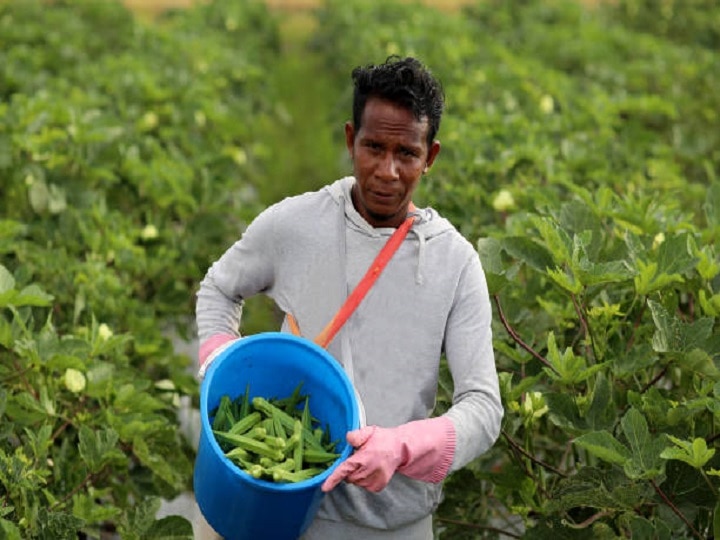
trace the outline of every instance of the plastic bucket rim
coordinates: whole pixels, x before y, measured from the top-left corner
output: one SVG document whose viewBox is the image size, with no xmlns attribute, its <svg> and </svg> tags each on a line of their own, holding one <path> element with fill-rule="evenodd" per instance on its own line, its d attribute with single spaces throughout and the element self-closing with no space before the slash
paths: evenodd
<svg viewBox="0 0 720 540">
<path fill-rule="evenodd" d="M 324 349 L 315 343 L 305 338 L 282 332 L 264 332 L 245 337 L 226 348 L 210 365 L 202 382 L 200 405 L 200 412 L 202 429 L 208 430 L 208 441 L 213 452 L 219 456 L 231 474 L 265 491 L 278 492 L 288 492 L 301 491 L 320 484 L 349 456 L 353 449 L 351 445 L 347 444 L 337 459 L 323 472 L 311 478 L 297 482 L 289 483 L 274 482 L 267 480 L 255 478 L 239 467 L 224 455 L 216 439 L 212 434 L 209 418 L 207 390 L 218 367 L 224 359 L 229 357 L 232 350 L 250 341 L 270 339 L 275 339 L 291 341 L 319 353 L 320 357 L 326 361 L 329 368 L 343 381 L 351 399 L 351 429 L 359 428 L 359 412 L 351 381 L 338 362 Z"/>
</svg>

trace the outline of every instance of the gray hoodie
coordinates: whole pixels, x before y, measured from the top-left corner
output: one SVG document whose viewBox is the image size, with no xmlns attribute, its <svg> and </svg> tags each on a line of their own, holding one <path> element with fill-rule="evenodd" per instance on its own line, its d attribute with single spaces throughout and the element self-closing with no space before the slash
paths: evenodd
<svg viewBox="0 0 720 540">
<path fill-rule="evenodd" d="M 498 438 L 503 411 L 500 399 L 491 338 L 491 308 L 484 274 L 476 250 L 450 223 L 431 208 L 417 209 L 415 224 L 371 290 L 328 347 L 329 353 L 340 362 L 356 387 L 367 424 L 389 427 L 428 417 L 435 406 L 441 355 L 445 353 L 454 383 L 453 405 L 447 413 L 456 428 L 456 447 L 451 470 L 457 470 L 488 450 Z M 345 177 L 317 191 L 288 198 L 266 209 L 248 227 L 240 239 L 211 266 L 198 291 L 196 315 L 200 342 L 217 333 L 238 334 L 243 299 L 262 292 L 272 298 L 280 309 L 295 316 L 304 337 L 314 338 L 333 317 L 395 229 L 371 227 L 352 206 L 350 191 L 355 178 Z M 343 482 L 325 497 L 318 516 L 380 529 L 396 529 L 434 512 L 441 499 L 441 485 L 417 481 L 397 473 L 383 492 L 373 493 Z"/>
</svg>

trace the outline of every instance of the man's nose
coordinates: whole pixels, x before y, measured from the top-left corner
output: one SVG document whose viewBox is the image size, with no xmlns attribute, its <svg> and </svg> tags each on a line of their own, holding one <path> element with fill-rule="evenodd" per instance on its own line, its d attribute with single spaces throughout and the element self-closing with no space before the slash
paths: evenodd
<svg viewBox="0 0 720 540">
<path fill-rule="evenodd" d="M 381 158 L 378 168 L 378 174 L 381 178 L 389 180 L 393 180 L 398 178 L 398 168 L 396 159 L 392 152 L 386 152 Z"/>
</svg>

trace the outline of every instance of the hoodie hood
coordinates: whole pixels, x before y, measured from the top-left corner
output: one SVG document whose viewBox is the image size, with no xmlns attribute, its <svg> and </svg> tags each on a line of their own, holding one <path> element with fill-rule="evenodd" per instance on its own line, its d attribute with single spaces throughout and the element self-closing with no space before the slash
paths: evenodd
<svg viewBox="0 0 720 540">
<path fill-rule="evenodd" d="M 374 228 L 357 212 L 352 203 L 351 190 L 357 180 L 352 176 L 346 176 L 325 187 L 335 201 L 344 208 L 344 216 L 356 230 L 363 231 L 372 236 L 390 235 L 395 230 L 391 228 Z M 411 231 L 417 236 L 421 236 L 427 239 L 452 229 L 452 224 L 446 219 L 442 217 L 432 208 L 416 208 L 411 214 L 417 217 Z"/>
<path fill-rule="evenodd" d="M 346 226 L 373 237 L 389 236 L 396 230 L 392 228 L 376 228 L 370 225 L 357 211 L 352 203 L 351 190 L 356 181 L 353 176 L 346 176 L 325 187 L 333 199 L 344 211 L 339 213 L 339 225 L 343 230 Z M 423 272 L 425 249 L 427 240 L 454 229 L 451 223 L 431 208 L 416 208 L 411 214 L 416 218 L 409 232 L 417 238 L 418 246 L 417 264 L 416 268 L 415 281 L 419 284 L 423 283 Z M 339 238 L 344 238 L 345 234 L 340 234 Z"/>
</svg>

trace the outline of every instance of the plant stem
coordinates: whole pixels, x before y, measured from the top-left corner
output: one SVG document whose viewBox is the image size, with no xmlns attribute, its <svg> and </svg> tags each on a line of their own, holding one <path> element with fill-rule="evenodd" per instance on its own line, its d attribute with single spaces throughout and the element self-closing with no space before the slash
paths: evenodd
<svg viewBox="0 0 720 540">
<path fill-rule="evenodd" d="M 597 360 L 597 355 L 594 346 L 594 341 L 590 327 L 586 318 L 584 306 L 579 302 L 577 297 L 575 294 L 571 294 L 570 296 L 576 313 L 580 321 L 586 342 L 586 353 L 589 358 L 591 352 L 593 359 Z"/>
<path fill-rule="evenodd" d="M 90 484 L 94 476 L 92 472 L 88 472 L 83 480 L 63 497 L 63 498 L 55 502 L 51 507 L 52 510 L 66 503 L 70 499 L 78 492 L 85 487 Z"/>
<path fill-rule="evenodd" d="M 640 390 L 640 393 L 643 394 L 647 391 L 659 381 L 666 373 L 669 366 L 665 366 L 659 373 Z"/>
<path fill-rule="evenodd" d="M 695 537 L 696 537 L 700 540 L 704 538 L 693 526 L 682 513 L 674 504 L 669 498 L 660 488 L 653 480 L 649 480 L 650 483 L 655 491 L 660 497 L 663 501 L 685 524 Z"/>
<path fill-rule="evenodd" d="M 513 440 L 507 432 L 503 429 L 502 433 L 505 438 L 508 442 L 514 449 L 522 454 L 529 459 L 534 463 L 539 465 L 544 468 L 562 477 L 567 477 L 567 474 L 559 470 L 531 455 L 522 448 L 517 442 Z"/>
<path fill-rule="evenodd" d="M 568 520 L 564 520 L 564 524 L 570 528 L 575 529 L 584 529 L 588 527 L 593 523 L 598 520 L 607 516 L 611 515 L 611 512 L 607 510 L 603 510 L 591 516 L 582 522 L 580 523 L 573 523 Z"/>
<path fill-rule="evenodd" d="M 498 295 L 492 295 L 501 321 L 506 330 L 515 342 L 537 359 L 544 365 L 550 369 L 555 373 L 559 375 L 558 371 L 554 367 L 550 362 L 524 342 L 514 329 L 511 326 L 502 309 Z"/>
</svg>

